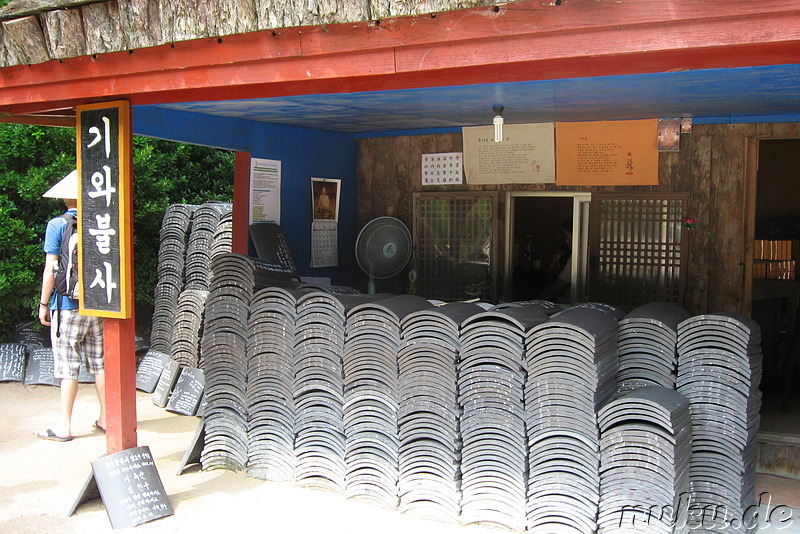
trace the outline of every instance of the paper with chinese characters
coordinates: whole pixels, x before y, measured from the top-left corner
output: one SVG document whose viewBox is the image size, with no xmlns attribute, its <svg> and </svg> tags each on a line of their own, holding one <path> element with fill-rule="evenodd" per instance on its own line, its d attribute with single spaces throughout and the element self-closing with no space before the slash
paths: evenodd
<svg viewBox="0 0 800 534">
<path fill-rule="evenodd" d="M 463 157 L 461 152 L 453 152 L 449 153 L 440 153 L 422 154 L 421 171 L 422 185 L 457 185 L 463 183 L 462 177 L 463 169 L 462 161 Z"/>
<path fill-rule="evenodd" d="M 556 152 L 557 172 L 557 185 L 600 186 L 627 185 L 658 185 L 658 119 L 647 119 L 645 120 L 556 123 L 557 148 Z"/>
<path fill-rule="evenodd" d="M 535 124 L 506 124 L 503 128 L 503 136 L 501 142 L 494 142 L 494 126 L 463 127 L 464 168 L 467 184 L 541 183 L 555 183 L 554 130 L 554 123 L 537 123 Z"/>
</svg>

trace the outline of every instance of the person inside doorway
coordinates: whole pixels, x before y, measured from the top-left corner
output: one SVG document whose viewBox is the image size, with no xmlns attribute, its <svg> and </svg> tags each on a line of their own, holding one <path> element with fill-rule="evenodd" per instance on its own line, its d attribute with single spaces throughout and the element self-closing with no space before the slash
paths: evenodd
<svg viewBox="0 0 800 534">
<path fill-rule="evenodd" d="M 556 275 L 552 282 L 537 296 L 537 299 L 558 302 L 562 301 L 569 302 L 569 295 L 565 295 L 571 284 L 572 258 L 572 230 L 573 224 L 572 217 L 564 221 L 562 228 L 564 235 L 564 244 L 563 248 L 555 253 L 550 266 L 551 272 L 555 273 Z"/>
</svg>

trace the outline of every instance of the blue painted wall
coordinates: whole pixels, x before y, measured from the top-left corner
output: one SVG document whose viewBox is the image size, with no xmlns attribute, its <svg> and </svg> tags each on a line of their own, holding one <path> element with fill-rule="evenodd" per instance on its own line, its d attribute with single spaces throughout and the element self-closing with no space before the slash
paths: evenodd
<svg viewBox="0 0 800 534">
<path fill-rule="evenodd" d="M 133 107 L 133 132 L 138 135 L 239 151 L 250 151 L 251 157 L 280 160 L 282 173 L 281 196 L 281 226 L 301 275 L 330 277 L 333 283 L 339 285 L 352 285 L 357 268 L 354 252 L 356 234 L 356 183 L 357 143 L 351 134 L 282 125 L 267 124 L 246 120 L 212 116 L 163 108 Z M 335 268 L 310 269 L 312 207 L 311 177 L 341 179 L 338 247 L 339 265 Z M 237 205 L 234 209 L 248 209 Z"/>
</svg>

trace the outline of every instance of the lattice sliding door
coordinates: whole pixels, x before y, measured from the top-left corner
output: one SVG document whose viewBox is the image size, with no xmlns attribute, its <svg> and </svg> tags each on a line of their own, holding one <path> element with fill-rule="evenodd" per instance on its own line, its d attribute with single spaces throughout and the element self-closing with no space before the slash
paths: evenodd
<svg viewBox="0 0 800 534">
<path fill-rule="evenodd" d="M 491 300 L 496 296 L 497 248 L 497 223 L 498 205 L 497 194 L 477 192 L 473 193 L 417 193 L 414 197 L 414 253 L 413 260 L 417 275 L 417 294 L 430 299 L 438 299 L 446 301 L 476 298 Z"/>
<path fill-rule="evenodd" d="M 648 302 L 663 301 L 683 305 L 685 281 L 685 238 L 683 224 L 688 195 L 681 193 L 661 193 L 627 194 L 595 193 L 592 197 L 590 217 L 590 240 L 589 295 L 591 300 L 615 305 L 627 310 Z"/>
</svg>

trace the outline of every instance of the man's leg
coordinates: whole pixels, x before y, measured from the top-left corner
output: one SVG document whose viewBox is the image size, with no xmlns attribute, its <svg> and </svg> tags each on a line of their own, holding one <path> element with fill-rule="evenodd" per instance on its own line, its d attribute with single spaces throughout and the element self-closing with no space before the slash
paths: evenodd
<svg viewBox="0 0 800 534">
<path fill-rule="evenodd" d="M 96 374 L 94 376 L 96 389 L 98 397 L 100 413 L 96 424 L 103 430 L 106 428 L 106 412 L 105 405 L 106 407 L 105 386 L 105 374 Z"/>
<path fill-rule="evenodd" d="M 52 429 L 55 434 L 61 437 L 71 436 L 71 421 L 74 403 L 77 395 L 78 387 L 78 381 L 75 379 L 62 378 L 60 389 L 60 419 L 58 427 Z"/>
</svg>

